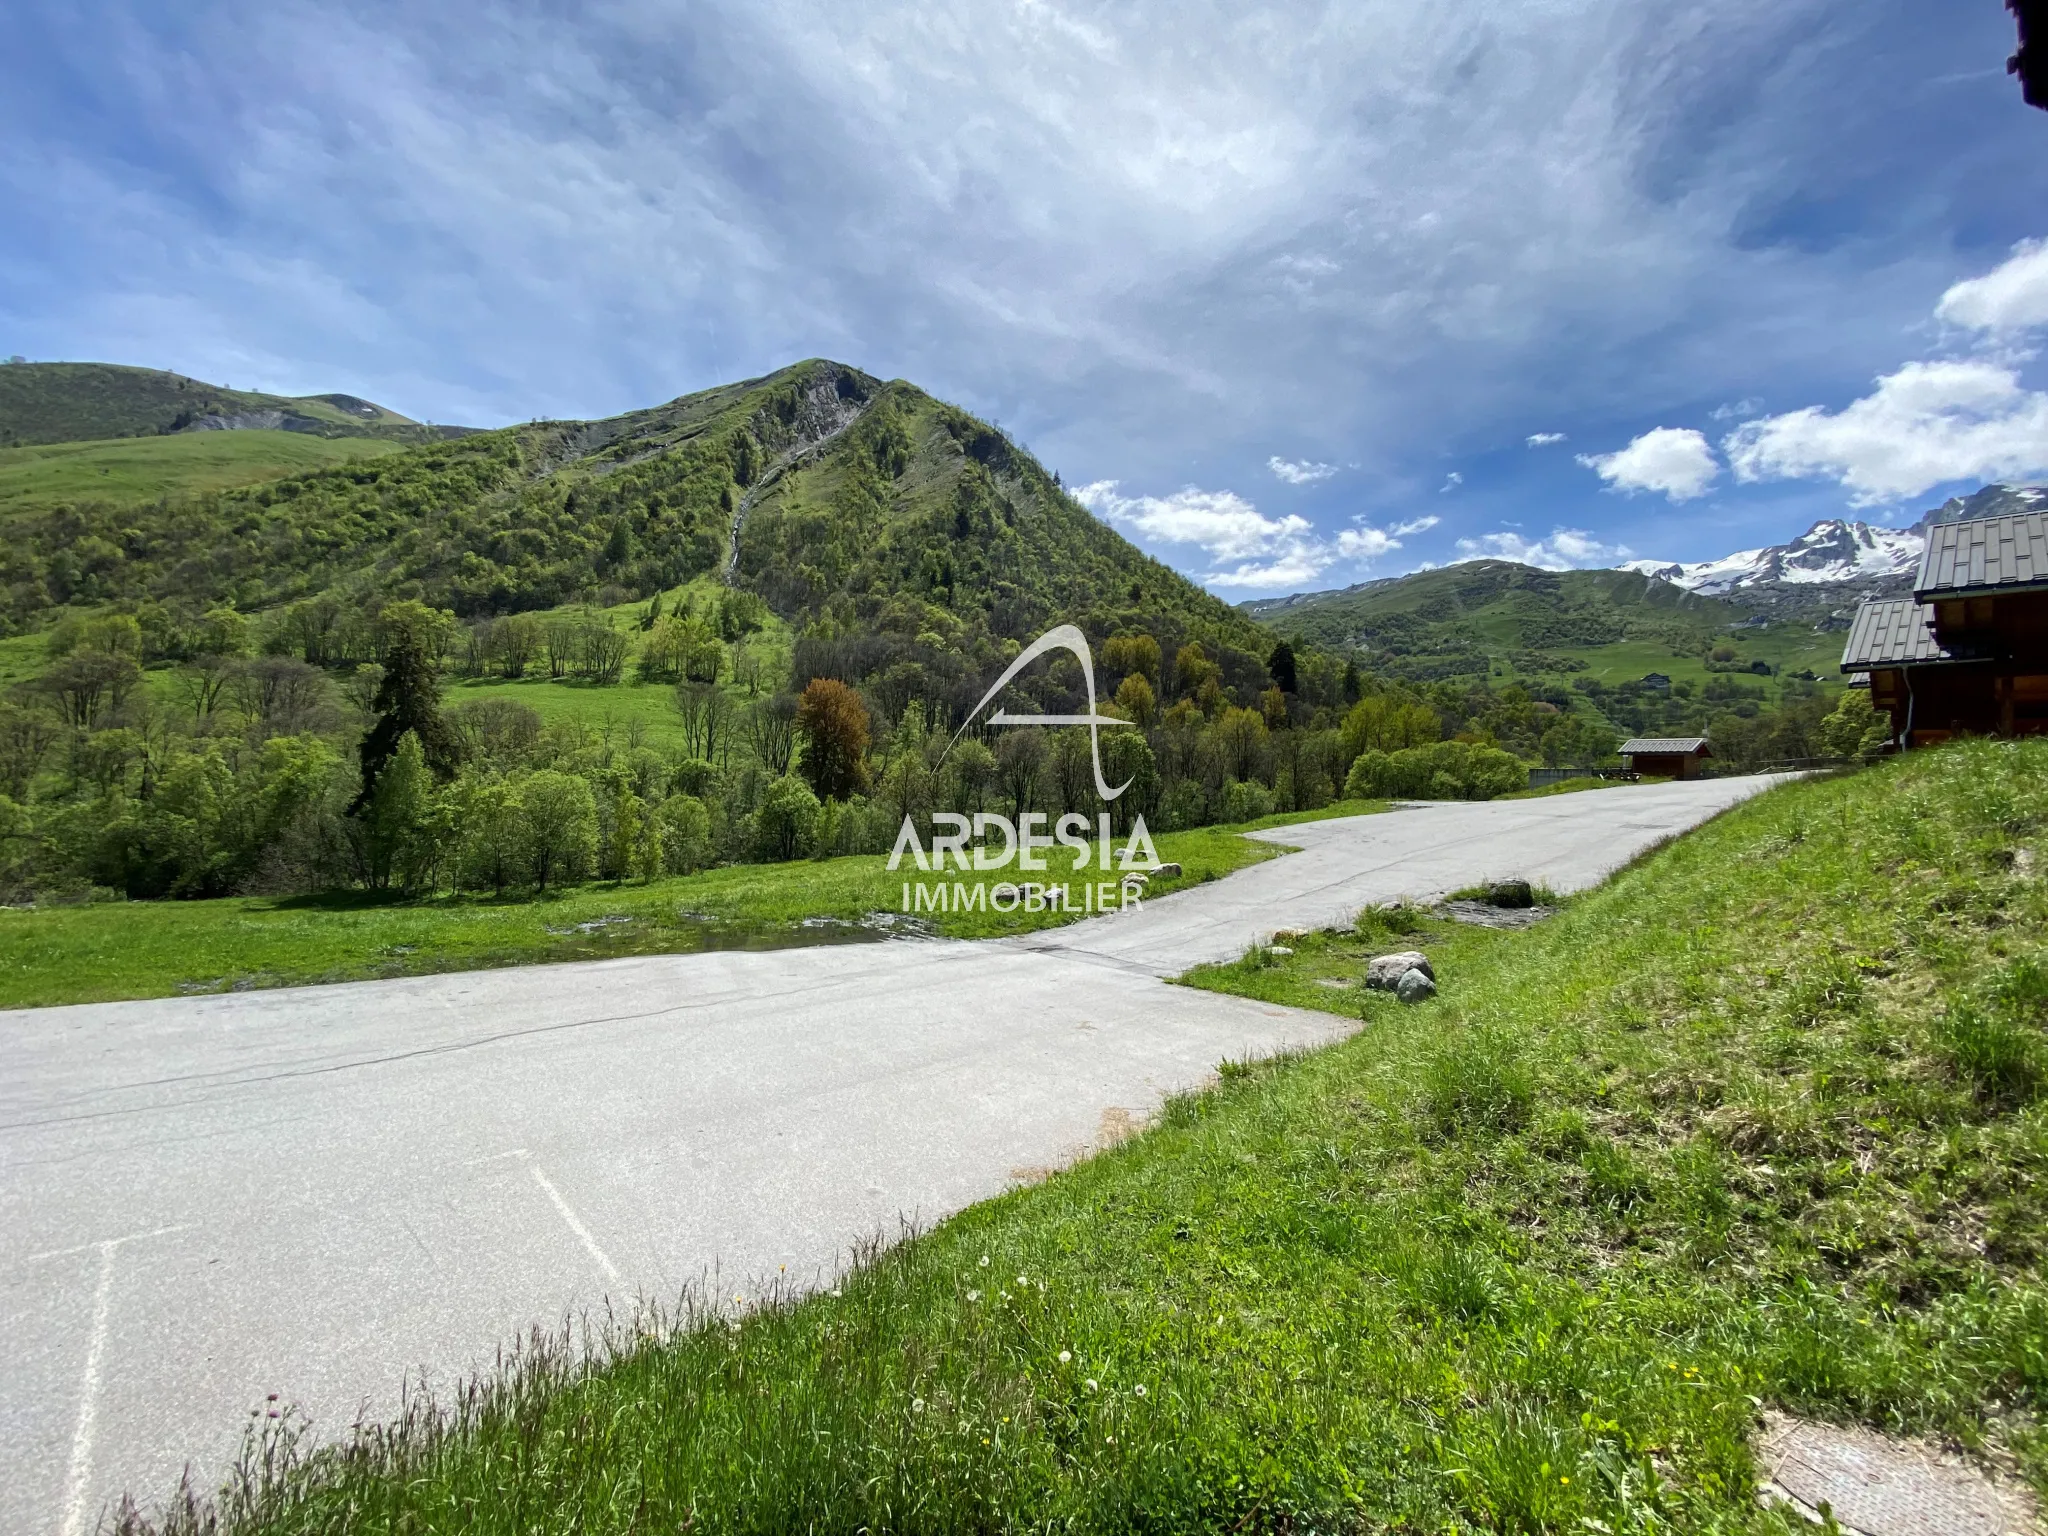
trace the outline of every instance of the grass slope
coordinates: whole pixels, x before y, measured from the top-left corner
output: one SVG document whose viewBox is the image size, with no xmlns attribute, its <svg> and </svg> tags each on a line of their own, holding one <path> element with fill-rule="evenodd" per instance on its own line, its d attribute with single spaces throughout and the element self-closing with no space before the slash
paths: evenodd
<svg viewBox="0 0 2048 1536">
<path fill-rule="evenodd" d="M 97 500 L 129 504 L 246 486 L 393 452 L 400 446 L 392 441 L 359 437 L 327 437 L 278 430 L 243 430 L 72 442 L 0 449 L 0 518 L 25 510 L 40 510 L 64 501 Z"/>
<path fill-rule="evenodd" d="M 1611 686 L 1654 672 L 1703 685 L 1711 675 L 1701 660 L 1709 648 L 1726 643 L 1737 652 L 1740 666 L 1761 660 L 1781 672 L 1809 671 L 1833 680 L 1842 647 L 1839 632 L 1815 630 L 1810 618 L 1750 623 L 1756 612 L 1740 603 L 1689 593 L 1669 583 L 1622 571 L 1547 572 L 1505 561 L 1480 560 L 1336 591 L 1249 602 L 1243 609 L 1283 634 L 1368 656 L 1398 672 L 1420 677 L 1468 675 L 1561 681 L 1585 675 Z"/>
<path fill-rule="evenodd" d="M 168 434 L 207 416 L 229 417 L 273 410 L 285 414 L 294 430 L 320 435 L 393 435 L 418 439 L 434 431 L 375 403 L 340 394 L 288 397 L 228 389 L 160 370 L 96 363 L 35 363 L 0 366 L 0 446 L 18 446 Z"/>
<path fill-rule="evenodd" d="M 802 920 L 826 917 L 851 926 L 873 912 L 901 912 L 903 882 L 917 878 L 914 868 L 891 875 L 881 855 L 773 865 L 739 865 L 644 884 L 597 882 L 544 899 L 465 897 L 416 902 L 352 892 L 283 898 L 242 897 L 208 901 L 120 903 L 0 910 L 0 1009 L 354 980 L 522 964 L 839 940 L 843 932 L 804 933 Z M 1162 859 L 1183 864 L 1182 876 L 1153 885 L 1152 896 L 1212 880 L 1283 851 L 1240 835 L 1245 828 L 1212 827 L 1161 835 L 1154 840 Z M 1057 926 L 1076 916 L 1019 911 L 930 914 L 924 919 L 947 938 L 984 938 Z M 1378 803 L 1353 801 L 1301 815 L 1271 817 L 1248 826 L 1273 826 L 1382 809 Z M 1004 873 L 950 876 L 971 885 L 995 886 Z M 1059 864 L 1037 880 L 1060 880 Z"/>
<path fill-rule="evenodd" d="M 2048 742 L 1919 753 L 1856 777 L 1780 788 L 1639 863 L 1543 926 L 1518 934 L 1430 932 L 1444 991 L 1415 1009 L 1367 998 L 1355 1040 L 1302 1059 L 1231 1069 L 1136 1140 L 874 1257 L 825 1295 L 615 1334 L 611 1359 L 590 1363 L 568 1342 L 532 1352 L 492 1387 L 304 1460 L 260 1444 L 214 1514 L 222 1531 L 1421 1530 L 1793 1532 L 1804 1524 L 1757 1507 L 1748 1438 L 1765 1404 L 1937 1436 L 2048 1478 L 2048 1289 L 2042 1285 L 2048 1163 L 2048 890 L 2030 857 L 2048 827 Z M 1366 952 L 1412 940 L 1386 923 L 1196 978 L 1253 997 L 1361 1009 L 1315 979 L 1353 975 Z"/>
</svg>

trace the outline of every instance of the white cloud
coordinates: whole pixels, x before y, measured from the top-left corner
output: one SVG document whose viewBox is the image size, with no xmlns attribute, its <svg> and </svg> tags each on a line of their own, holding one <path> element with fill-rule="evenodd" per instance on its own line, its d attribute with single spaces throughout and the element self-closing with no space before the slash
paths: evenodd
<svg viewBox="0 0 2048 1536">
<path fill-rule="evenodd" d="M 1269 457 L 1268 466 L 1273 474 L 1286 483 L 1296 485 L 1315 483 L 1330 478 L 1338 472 L 1335 465 L 1310 461 L 1290 461 L 1277 456 Z"/>
<path fill-rule="evenodd" d="M 2048 239 L 2021 242 L 2007 261 L 1983 276 L 1958 282 L 1945 292 L 1936 309 L 1936 318 L 1967 329 L 2005 335 L 2048 324 Z"/>
<path fill-rule="evenodd" d="M 1215 565 L 1200 579 L 1216 587 L 1269 587 L 1297 585 L 1311 580 L 1340 560 L 1370 560 L 1402 547 L 1402 539 L 1437 526 L 1439 519 L 1428 515 L 1382 529 L 1357 520 L 1331 540 L 1320 535 L 1309 521 L 1297 515 L 1270 517 L 1233 492 L 1187 487 L 1166 497 L 1121 495 L 1114 480 L 1084 484 L 1073 493 L 1080 502 L 1106 520 L 1160 542 L 1200 548 Z"/>
<path fill-rule="evenodd" d="M 1586 531 L 1560 527 L 1554 529 L 1547 540 L 1529 540 L 1516 533 L 1498 532 L 1474 538 L 1460 538 L 1458 545 L 1463 560 L 1487 558 L 1503 559 L 1554 571 L 1612 565 L 1633 553 L 1625 545 L 1608 545 Z"/>
<path fill-rule="evenodd" d="M 1743 420 L 1760 414 L 1763 409 L 1763 401 L 1754 397 L 1746 397 L 1740 400 L 1720 405 L 1708 414 L 1714 421 Z"/>
<path fill-rule="evenodd" d="M 1644 490 L 1664 493 L 1675 503 L 1703 495 L 1719 474 L 1719 465 L 1705 437 L 1695 429 L 1659 427 L 1636 437 L 1627 447 L 1606 455 L 1578 455 L 1578 462 L 1595 471 L 1612 488 L 1630 493 Z"/>
<path fill-rule="evenodd" d="M 1105 519 L 1167 543 L 1196 546 L 1218 559 L 1240 559 L 1265 554 L 1280 546 L 1306 540 L 1313 534 L 1313 525 L 1298 515 L 1270 518 L 1232 491 L 1208 491 L 1191 486 L 1165 497 L 1120 495 L 1113 479 L 1086 484 L 1074 493 L 1078 501 Z"/>
<path fill-rule="evenodd" d="M 1561 432 L 1539 432 L 1528 436 L 1526 440 L 1527 446 L 1534 448 L 1549 446 L 1566 441 L 1567 435 Z"/>
<path fill-rule="evenodd" d="M 1439 495 L 1457 488 L 1463 484 L 1463 477 L 1461 473 L 1456 471 L 1450 471 L 1447 476 L 1445 484 L 1439 488 Z"/>
<path fill-rule="evenodd" d="M 1972 479 L 2017 479 L 2048 471 L 2048 394 L 2025 390 L 2012 368 L 1982 360 L 1914 361 L 1877 380 L 1875 391 L 1832 415 L 1817 406 L 1748 423 L 1727 438 L 1723 445 L 1738 480 L 1833 479 L 1851 489 L 1855 506 L 1865 506 L 1915 495 L 1943 482 Z"/>
</svg>

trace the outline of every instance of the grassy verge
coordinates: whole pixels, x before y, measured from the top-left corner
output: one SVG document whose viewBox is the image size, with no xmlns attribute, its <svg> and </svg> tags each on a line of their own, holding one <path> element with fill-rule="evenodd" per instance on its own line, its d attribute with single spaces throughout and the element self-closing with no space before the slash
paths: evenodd
<svg viewBox="0 0 2048 1536">
<path fill-rule="evenodd" d="M 1755 1505 L 1748 1436 L 1765 1404 L 1940 1436 L 2048 1479 L 2048 1288 L 2043 1288 L 2048 895 L 2034 853 L 2048 823 L 2048 743 L 1922 753 L 1852 778 L 1783 787 L 1650 857 L 1533 930 L 1333 934 L 1194 978 L 1203 986 L 1364 1013 L 1352 1042 L 1297 1060 L 1232 1069 L 1137 1140 L 875 1256 L 826 1294 L 727 1320 L 704 1312 L 624 1338 L 602 1364 L 548 1347 L 458 1404 L 302 1457 L 272 1439 L 211 1513 L 223 1531 L 1356 1530 L 1782 1531 L 1807 1528 Z M 1419 938 L 1435 953 L 1443 993 L 1412 1009 L 1318 986 L 1373 950 Z"/>
<path fill-rule="evenodd" d="M 805 918 L 855 923 L 871 912 L 900 912 L 903 886 L 917 871 L 890 873 L 880 855 L 787 864 L 734 866 L 645 884 L 594 883 L 542 899 L 463 897 L 411 902 L 364 893 L 184 902 L 116 902 L 28 910 L 0 908 L 0 1007 L 29 1007 L 723 947 L 771 947 L 802 938 Z M 1283 851 L 1231 828 L 1205 828 L 1156 837 L 1160 858 L 1183 864 L 1181 877 L 1153 882 L 1151 897 L 1210 880 Z M 935 931 L 951 938 L 982 938 L 1029 931 L 1073 920 L 1075 914 L 983 911 L 926 916 Z M 1350 802 L 1296 818 L 1267 817 L 1259 827 L 1381 809 L 1376 802 Z M 989 887 L 1018 874 L 1012 871 L 948 877 Z M 811 930 L 814 940 L 840 936 Z M 1038 879 L 1060 879 L 1057 867 Z"/>
</svg>

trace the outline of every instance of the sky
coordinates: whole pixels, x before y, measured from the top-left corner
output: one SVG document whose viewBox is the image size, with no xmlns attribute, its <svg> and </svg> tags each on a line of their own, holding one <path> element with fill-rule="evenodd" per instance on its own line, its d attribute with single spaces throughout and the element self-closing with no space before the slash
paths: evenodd
<svg viewBox="0 0 2048 1536">
<path fill-rule="evenodd" d="M 159 366 L 246 390 L 359 393 L 419 419 L 479 425 L 612 414 L 819 355 L 911 382 L 999 423 L 1133 541 L 1230 599 L 1343 585 L 1488 553 L 1555 567 L 1699 558 L 1788 539 L 1823 517 L 1897 524 L 1984 482 L 2048 477 L 2048 118 L 2003 71 L 2014 33 L 2000 0 L 1516 0 L 1377 0 L 1371 5 L 943 3 L 440 4 L 15 1 L 0 66 L 0 354 Z"/>
</svg>

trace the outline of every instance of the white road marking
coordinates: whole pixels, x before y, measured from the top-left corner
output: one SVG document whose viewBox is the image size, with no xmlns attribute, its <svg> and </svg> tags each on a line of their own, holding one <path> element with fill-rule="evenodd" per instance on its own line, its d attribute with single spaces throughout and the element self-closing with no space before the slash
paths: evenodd
<svg viewBox="0 0 2048 1536">
<path fill-rule="evenodd" d="M 510 1159 L 525 1159 L 528 1155 L 527 1149 L 519 1148 L 466 1161 L 462 1166 L 473 1167 Z"/>
<path fill-rule="evenodd" d="M 83 1376 L 79 1411 L 72 1444 L 67 1483 L 62 1536 L 81 1536 L 84 1526 L 96 1424 L 96 1407 L 107 1337 L 115 1253 L 121 1239 L 98 1244 L 101 1256 L 89 1348 Z"/>
<path fill-rule="evenodd" d="M 614 1284 L 622 1283 L 619 1272 L 597 1243 L 592 1235 L 558 1190 L 537 1165 L 529 1170 L 553 1203 L 564 1221 L 579 1239 L 591 1257 L 603 1270 Z"/>
<path fill-rule="evenodd" d="M 62 1249 L 45 1251 L 29 1255 L 20 1262 L 26 1263 L 55 1258 L 72 1256 L 83 1253 L 117 1247 L 128 1243 L 191 1229 L 194 1224 L 181 1224 L 128 1235 L 114 1239 L 93 1242 Z"/>
</svg>

